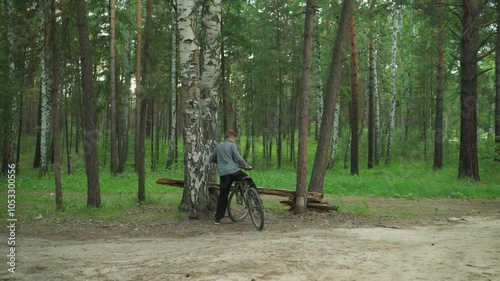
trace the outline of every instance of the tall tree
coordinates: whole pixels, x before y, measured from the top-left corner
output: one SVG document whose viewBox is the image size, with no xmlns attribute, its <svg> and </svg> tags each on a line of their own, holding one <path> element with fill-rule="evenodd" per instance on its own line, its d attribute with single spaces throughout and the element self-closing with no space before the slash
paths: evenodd
<svg viewBox="0 0 500 281">
<path fill-rule="evenodd" d="M 148 70 L 150 43 L 151 10 L 152 0 L 147 0 L 146 5 L 146 17 L 144 43 L 144 56 L 142 62 L 143 62 L 142 66 L 139 61 L 141 58 L 139 44 L 140 41 L 138 40 L 138 68 L 137 72 L 138 82 L 140 78 L 141 83 L 137 82 L 138 86 L 138 92 L 136 89 L 137 101 L 136 114 L 139 114 L 136 118 L 136 158 L 137 162 L 136 165 L 138 176 L 138 201 L 142 204 L 145 200 L 145 147 L 146 127 L 148 107 L 149 100 L 148 95 L 146 92 L 146 87 L 148 76 Z M 138 10 L 137 23 L 139 31 L 138 32 L 138 38 L 140 37 L 140 30 L 142 23 L 142 14 L 140 10 L 142 5 L 140 0 L 138 2 Z"/>
<path fill-rule="evenodd" d="M 201 76 L 200 87 L 202 103 L 202 121 L 204 133 L 205 145 L 205 159 L 208 159 L 209 154 L 214 150 L 217 144 L 218 136 L 218 111 L 220 102 L 221 64 L 221 0 L 204 0 L 203 6 L 202 23 L 202 46 Z M 214 165 L 207 165 L 207 169 L 206 173 L 208 182 L 216 182 L 216 171 Z"/>
<path fill-rule="evenodd" d="M 16 75 L 16 70 L 15 55 L 16 51 L 14 44 L 18 43 L 14 41 L 15 35 L 13 26 L 9 25 L 7 27 L 7 38 L 9 49 L 8 55 L 9 67 L 9 83 L 14 86 L 11 87 L 10 104 L 10 130 L 8 134 L 9 143 L 8 146 L 8 164 L 14 164 L 18 167 L 18 146 L 20 122 L 21 104 L 21 96 L 18 83 L 15 79 L 19 79 Z M 12 19 L 15 13 L 12 0 L 6 0 L 8 18 Z"/>
<path fill-rule="evenodd" d="M 131 71 L 131 52 L 132 54 L 130 23 L 127 21 L 125 34 L 126 38 L 125 49 L 125 66 L 123 71 L 125 72 L 124 79 L 123 95 L 121 97 L 121 112 L 120 116 L 121 120 L 119 129 L 118 148 L 118 165 L 117 172 L 122 173 L 125 169 L 125 165 L 128 158 L 129 135 L 130 123 L 130 115 Z M 127 6 L 130 7 L 130 0 L 127 0 Z"/>
<path fill-rule="evenodd" d="M 374 164 L 375 148 L 375 41 L 375 0 L 370 0 L 370 20 L 369 43 L 369 71 L 368 94 L 368 158 L 367 165 L 369 169 L 373 168 Z"/>
<path fill-rule="evenodd" d="M 81 78 L 83 94 L 82 99 L 82 119 L 84 142 L 84 155 L 87 180 L 87 206 L 100 207 L 101 202 L 100 197 L 99 170 L 97 144 L 96 109 L 96 96 L 93 89 L 92 76 L 92 59 L 90 46 L 86 4 L 85 0 L 76 0 L 77 25 L 79 36 L 80 55 L 81 67 Z"/>
<path fill-rule="evenodd" d="M 110 115 L 111 129 L 110 150 L 111 154 L 110 165 L 111 174 L 116 175 L 118 171 L 117 138 L 117 108 L 116 85 L 116 75 L 115 70 L 116 66 L 115 59 L 115 32 L 116 28 L 115 13 L 115 0 L 109 0 L 110 18 L 110 75 L 109 79 L 110 83 Z"/>
<path fill-rule="evenodd" d="M 323 89 L 321 73 L 322 73 L 321 68 L 321 52 L 320 37 L 318 25 L 319 21 L 317 16 L 315 22 L 313 29 L 314 35 L 314 47 L 313 52 L 315 59 L 315 68 L 316 70 L 314 74 L 315 78 L 315 90 L 317 103 L 316 124 L 316 130 L 315 139 L 317 140 L 319 136 L 319 132 L 321 127 L 321 121 L 323 113 Z"/>
<path fill-rule="evenodd" d="M 218 115 L 220 100 L 221 76 L 221 44 L 222 40 L 221 35 L 222 13 L 221 0 L 204 0 L 202 15 L 202 19 L 201 76 L 200 87 L 202 103 L 202 124 L 205 142 L 204 155 L 205 159 L 204 162 L 208 162 L 209 155 L 216 148 L 218 137 Z M 206 165 L 205 178 L 206 182 L 216 182 L 216 169 L 214 165 Z M 211 196 L 214 200 L 209 200 L 209 203 L 215 203 L 207 207 L 215 210 L 217 194 L 214 192 Z"/>
<path fill-rule="evenodd" d="M 140 98 L 141 94 L 142 74 L 141 76 L 142 68 L 142 0 L 137 0 L 137 12 L 136 25 L 137 31 L 136 64 L 136 70 L 135 74 L 136 82 L 136 87 L 135 91 L 136 97 L 135 120 L 135 128 L 134 132 L 135 138 L 135 151 L 134 155 L 135 161 L 134 163 L 136 172 L 140 173 L 138 165 L 140 161 L 139 158 L 141 154 L 139 146 L 140 146 L 139 136 L 140 126 L 140 108 L 142 99 Z M 139 194 L 141 188 L 139 182 Z M 142 195 L 137 195 L 140 197 Z"/>
<path fill-rule="evenodd" d="M 205 145 L 203 139 L 200 90 L 198 40 L 196 34 L 196 6 L 194 0 L 178 0 L 178 21 L 179 35 L 180 65 L 184 122 L 183 141 L 184 139 L 184 175 L 185 183 L 182 201 L 179 207 L 181 210 L 188 211 L 188 216 L 193 218 L 198 217 L 200 213 L 207 210 L 209 201 L 208 192 L 205 176 L 206 166 L 204 149 Z"/>
<path fill-rule="evenodd" d="M 177 42 L 177 36 L 178 32 L 177 27 L 177 0 L 172 0 L 172 8 L 171 12 L 172 16 L 172 39 L 171 43 L 172 47 L 171 58 L 171 91 L 170 116 L 171 114 L 170 122 L 169 145 L 167 158 L 166 165 L 166 169 L 170 169 L 174 162 L 175 158 L 175 154 L 177 139 L 177 86 L 178 82 L 177 75 Z"/>
<path fill-rule="evenodd" d="M 312 59 L 313 37 L 313 30 L 315 11 L 314 0 L 306 0 L 306 8 L 304 28 L 304 37 L 303 58 L 302 71 L 301 90 L 298 99 L 299 104 L 301 105 L 299 111 L 299 141 L 298 148 L 297 171 L 296 194 L 296 200 L 294 210 L 297 215 L 307 211 L 307 195 L 306 191 L 307 179 L 307 159 L 309 112 L 311 85 L 311 71 Z"/>
<path fill-rule="evenodd" d="M 341 98 L 340 94 L 337 98 L 336 106 L 334 111 L 332 137 L 331 145 L 327 167 L 329 169 L 333 169 L 334 167 L 335 160 L 337 153 L 339 135 L 340 127 L 340 108 Z M 349 145 L 350 143 L 350 137 L 349 139 Z"/>
<path fill-rule="evenodd" d="M 480 180 L 478 165 L 477 142 L 477 68 L 478 58 L 477 54 L 478 48 L 478 31 L 479 27 L 478 20 L 478 3 L 474 0 L 462 0 L 462 13 L 461 18 L 463 26 L 460 40 L 461 46 L 460 69 L 461 82 L 460 86 L 461 108 L 460 152 L 459 157 L 459 165 L 458 178 L 468 178 L 478 181 Z"/>
<path fill-rule="evenodd" d="M 497 2 L 496 6 L 497 10 L 497 25 L 496 44 L 496 56 L 495 79 L 495 88 L 496 90 L 495 107 L 495 158 L 494 156 L 496 162 L 500 162 L 500 23 L 498 19 L 500 19 L 500 2 Z"/>
<path fill-rule="evenodd" d="M 342 71 L 343 64 L 342 63 L 345 52 L 350 21 L 353 14 L 354 6 L 354 0 L 343 0 L 342 9 L 338 25 L 337 33 L 333 49 L 328 78 L 327 89 L 325 98 L 324 111 L 322 121 L 322 126 L 320 130 L 320 137 L 318 140 L 318 144 L 312 171 L 311 179 L 308 190 L 311 192 L 322 192 L 329 148 L 332 138 L 333 116 L 336 105 L 338 93 L 340 86 L 340 78 Z"/>
<path fill-rule="evenodd" d="M 51 0 L 50 13 L 50 34 L 49 32 L 50 60 L 51 69 L 50 73 L 51 77 L 52 109 L 52 121 L 53 143 L 54 170 L 55 188 L 55 198 L 56 208 L 60 209 L 63 205 L 61 175 L 61 158 L 59 137 L 60 133 L 59 102 L 59 62 L 57 38 L 57 29 L 56 6 L 56 0 Z"/>
<path fill-rule="evenodd" d="M 358 67 L 357 58 L 356 37 L 355 18 L 354 14 L 351 18 L 350 30 L 351 52 L 351 136 L 351 175 L 359 175 L 358 150 Z"/>
<path fill-rule="evenodd" d="M 40 115 L 41 119 L 40 124 L 40 161 L 39 172 L 40 176 L 46 175 L 48 164 L 48 155 L 50 139 L 51 112 L 52 106 L 51 108 L 50 94 L 47 88 L 48 79 L 47 68 L 47 58 L 48 58 L 46 44 L 48 42 L 46 34 L 46 23 L 47 19 L 44 15 L 42 24 L 43 28 L 43 39 L 42 50 L 40 55 L 41 69 L 41 75 L 40 104 Z"/>
<path fill-rule="evenodd" d="M 437 48 L 437 69 L 436 74 L 437 78 L 436 93 L 436 109 L 434 127 L 435 127 L 434 136 L 434 159 L 433 166 L 434 170 L 438 170 L 442 169 L 443 165 L 443 143 L 444 101 L 443 103 L 445 80 L 445 67 L 444 63 L 445 51 L 445 21 L 441 19 L 438 27 L 437 36 L 438 43 Z M 442 11 L 444 9 L 439 9 Z"/>
<path fill-rule="evenodd" d="M 389 125 L 389 135 L 387 147 L 387 154 L 385 163 L 389 165 L 392 161 L 392 153 L 394 137 L 395 132 L 396 110 L 396 76 L 397 66 L 396 62 L 397 48 L 397 34 L 399 26 L 398 20 L 399 18 L 399 9 L 395 2 L 393 8 L 394 10 L 393 15 L 393 31 L 392 35 L 391 68 L 391 85 L 390 102 Z"/>
</svg>

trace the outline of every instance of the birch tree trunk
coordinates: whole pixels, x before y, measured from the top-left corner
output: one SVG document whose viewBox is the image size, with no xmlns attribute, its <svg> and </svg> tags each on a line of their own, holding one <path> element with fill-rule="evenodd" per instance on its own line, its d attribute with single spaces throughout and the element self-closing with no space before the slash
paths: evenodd
<svg viewBox="0 0 500 281">
<path fill-rule="evenodd" d="M 307 194 L 306 190 L 307 180 L 307 160 L 308 134 L 309 110 L 311 86 L 311 71 L 312 59 L 313 37 L 313 29 L 315 13 L 314 0 L 306 0 L 306 11 L 304 29 L 304 37 L 302 74 L 301 89 L 298 101 L 300 105 L 299 114 L 299 136 L 296 187 L 296 199 L 294 211 L 297 214 L 305 213 L 307 210 Z"/>
<path fill-rule="evenodd" d="M 459 167 L 458 178 L 469 178 L 476 181 L 480 181 L 478 165 L 477 144 L 477 67 L 478 59 L 477 55 L 478 47 L 478 30 L 479 26 L 478 17 L 478 3 L 474 0 L 462 0 L 462 17 L 463 29 L 461 39 L 461 56 L 460 60 L 461 84 L 460 88 L 461 104 L 461 119 L 460 142 Z"/>
<path fill-rule="evenodd" d="M 209 199 L 205 176 L 206 166 L 203 135 L 201 102 L 200 91 L 198 41 L 196 35 L 196 8 L 194 0 L 178 0 L 178 23 L 179 33 L 180 65 L 182 83 L 182 94 L 184 121 L 184 129 L 183 133 L 184 145 L 184 172 L 185 184 L 182 201 L 179 207 L 181 210 L 189 212 L 189 217 L 196 218 L 202 212 L 207 210 Z"/>
<path fill-rule="evenodd" d="M 172 16 L 172 40 L 171 45 L 172 49 L 171 60 L 171 82 L 171 110 L 169 141 L 169 145 L 166 166 L 167 171 L 172 168 L 174 162 L 176 145 L 177 129 L 177 63 L 177 36 L 178 32 L 177 27 L 177 13 L 176 9 L 177 5 L 177 0 L 172 0 L 172 8 L 171 12 Z"/>
<path fill-rule="evenodd" d="M 202 58 L 200 87 L 202 103 L 201 105 L 202 117 L 202 126 L 204 133 L 205 144 L 204 153 L 204 163 L 207 163 L 209 156 L 216 146 L 218 138 L 218 115 L 220 100 L 221 76 L 221 26 L 222 18 L 221 0 L 205 0 L 203 5 L 202 22 Z M 206 172 L 205 182 L 217 182 L 216 166 L 206 164 Z M 207 208 L 215 211 L 217 198 L 215 191 L 211 196 L 212 200 L 209 200 Z M 241 112 L 239 108 L 237 114 Z"/>
<path fill-rule="evenodd" d="M 438 28 L 437 37 L 438 41 L 437 52 L 438 50 L 437 59 L 437 70 L 436 77 L 437 75 L 436 98 L 436 107 L 434 139 L 434 159 L 433 166 L 434 170 L 438 170 L 442 169 L 443 165 L 443 117 L 444 105 L 443 101 L 445 81 L 444 54 L 445 24 L 443 19 Z"/>
<path fill-rule="evenodd" d="M 115 57 L 115 0 L 110 0 L 110 66 L 110 94 L 111 104 L 110 108 L 111 120 L 111 137 L 110 150 L 111 154 L 110 165 L 111 174 L 116 175 L 118 170 L 117 163 L 118 158 L 117 153 L 117 105 L 116 90 Z"/>
<path fill-rule="evenodd" d="M 345 51 L 350 20 L 353 14 L 354 8 L 354 0 L 344 0 L 338 26 L 338 30 L 333 48 L 332 58 L 329 71 L 327 91 L 326 93 L 324 111 L 322 121 L 322 126 L 320 132 L 320 137 L 318 141 L 318 145 L 315 157 L 311 179 L 308 190 L 310 192 L 322 192 L 328 157 L 328 151 L 331 143 L 333 124 L 333 116 L 336 105 L 340 83 L 340 78 L 342 71 L 342 64 Z"/>
<path fill-rule="evenodd" d="M 339 132 L 340 128 L 339 124 L 340 118 L 340 105 L 341 97 L 340 94 L 337 98 L 336 106 L 334 116 L 332 135 L 331 147 L 329 155 L 329 158 L 327 166 L 328 169 L 333 169 L 335 165 L 335 160 L 337 152 L 338 144 Z M 350 139 L 349 141 L 349 146 L 350 144 Z"/>
<path fill-rule="evenodd" d="M 500 22 L 497 23 L 496 50 L 496 56 L 495 79 L 495 87 L 496 91 L 495 106 L 495 147 L 494 158 L 496 162 L 500 162 Z M 497 18 L 500 18 L 500 4 L 498 1 L 496 6 L 497 10 Z"/>
<path fill-rule="evenodd" d="M 394 2 L 393 25 L 392 41 L 391 70 L 391 90 L 390 101 L 389 124 L 389 134 L 387 150 L 387 155 L 385 163 L 388 165 L 392 163 L 392 153 L 395 125 L 396 101 L 396 78 L 397 66 L 396 62 L 397 50 L 397 34 L 399 26 L 398 20 L 399 16 L 399 9 Z"/>
<path fill-rule="evenodd" d="M 373 111 L 374 109 L 373 118 L 374 125 L 373 134 L 373 157 L 374 165 L 380 165 L 381 147 L 381 142 L 380 119 L 380 98 L 378 88 L 378 78 L 377 63 L 378 53 L 376 48 L 374 45 L 373 69 Z"/>
<path fill-rule="evenodd" d="M 40 145 L 40 165 L 39 172 L 40 176 L 45 175 L 47 171 L 48 161 L 48 155 L 50 139 L 51 111 L 52 109 L 50 96 L 47 88 L 48 78 L 46 66 L 47 58 L 46 41 L 46 33 L 44 27 L 44 42 L 42 46 L 42 50 L 40 55 L 41 67 L 41 110 L 41 124 L 40 132 L 41 130 Z M 46 21 L 44 16 L 43 25 L 41 26 L 46 26 Z"/>
<path fill-rule="evenodd" d="M 317 104 L 316 123 L 316 136 L 315 134 L 316 141 L 319 137 L 319 134 L 321 126 L 321 121 L 323 113 L 323 92 L 321 74 L 322 73 L 321 68 L 321 53 L 320 38 L 318 28 L 318 21 L 316 20 L 313 28 L 314 32 L 314 46 L 315 68 L 316 68 L 315 75 L 315 88 Z"/>
<path fill-rule="evenodd" d="M 59 209 L 63 208 L 61 174 L 61 158 L 59 137 L 60 133 L 59 104 L 59 66 L 58 47 L 56 33 L 57 35 L 56 6 L 56 0 L 51 0 L 50 13 L 50 32 L 49 36 L 50 48 L 50 61 L 51 69 L 50 73 L 51 77 L 52 107 L 52 126 L 53 136 L 54 168 L 55 190 L 55 198 L 56 208 Z"/>
<path fill-rule="evenodd" d="M 79 37 L 82 83 L 83 94 L 82 98 L 83 102 L 82 111 L 82 120 L 84 140 L 84 154 L 87 182 L 87 206 L 100 207 L 99 165 L 98 162 L 96 116 L 96 96 L 93 89 L 92 80 L 92 59 L 90 47 L 86 8 L 85 0 L 76 0 L 77 25 Z"/>
</svg>

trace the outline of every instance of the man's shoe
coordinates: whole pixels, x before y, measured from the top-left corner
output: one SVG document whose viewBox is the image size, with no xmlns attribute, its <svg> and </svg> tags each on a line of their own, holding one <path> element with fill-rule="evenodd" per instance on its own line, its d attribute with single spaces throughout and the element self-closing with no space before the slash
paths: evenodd
<svg viewBox="0 0 500 281">
<path fill-rule="evenodd" d="M 220 224 L 220 220 L 218 219 L 214 219 L 213 222 L 215 225 L 219 225 Z"/>
</svg>

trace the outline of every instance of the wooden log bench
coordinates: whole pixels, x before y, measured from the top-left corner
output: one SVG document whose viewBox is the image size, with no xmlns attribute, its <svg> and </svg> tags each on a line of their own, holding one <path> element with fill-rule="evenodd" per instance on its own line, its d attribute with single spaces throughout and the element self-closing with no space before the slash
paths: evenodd
<svg viewBox="0 0 500 281">
<path fill-rule="evenodd" d="M 323 202 L 323 193 L 309 192 L 307 194 L 307 207 L 312 210 L 319 211 L 338 211 L 338 206 L 332 205 L 326 202 Z M 288 205 L 292 210 L 295 205 L 295 201 L 296 195 L 295 191 L 282 189 L 278 189 L 262 187 L 257 187 L 258 192 L 261 194 L 283 197 L 288 197 L 288 201 L 287 199 L 279 202 L 286 205 Z M 167 178 L 161 178 L 156 180 L 156 184 L 167 185 L 182 188 L 184 188 L 184 180 Z M 209 190 L 218 190 L 220 187 L 218 183 L 208 183 Z"/>
</svg>

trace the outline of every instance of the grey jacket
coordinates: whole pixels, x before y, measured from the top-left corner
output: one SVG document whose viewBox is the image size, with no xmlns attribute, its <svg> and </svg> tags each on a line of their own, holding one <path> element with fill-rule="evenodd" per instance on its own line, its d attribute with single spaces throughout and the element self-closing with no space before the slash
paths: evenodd
<svg viewBox="0 0 500 281">
<path fill-rule="evenodd" d="M 239 153 L 235 144 L 230 141 L 229 139 L 225 139 L 225 141 L 217 145 L 214 152 L 209 156 L 209 162 L 218 164 L 217 165 L 219 176 L 223 176 L 225 175 L 232 174 L 239 171 L 241 167 L 245 169 L 251 169 L 251 167 L 243 158 Z"/>
</svg>

